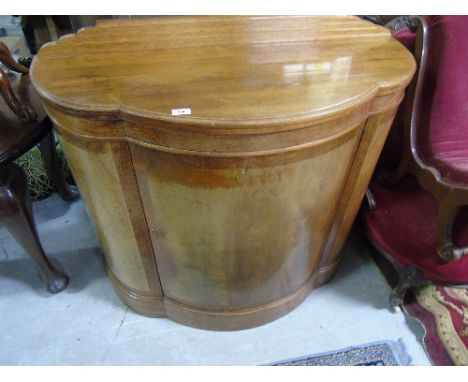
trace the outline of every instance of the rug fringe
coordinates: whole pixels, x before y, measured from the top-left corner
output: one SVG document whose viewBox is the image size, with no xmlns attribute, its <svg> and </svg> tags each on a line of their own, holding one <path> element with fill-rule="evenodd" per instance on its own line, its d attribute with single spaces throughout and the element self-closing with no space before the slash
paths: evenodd
<svg viewBox="0 0 468 382">
<path fill-rule="evenodd" d="M 402 366 L 413 366 L 411 357 L 410 356 L 405 346 L 402 338 L 400 338 L 395 342 L 393 342 L 394 346 L 396 347 L 396 351 L 394 353 L 398 355 L 400 357 L 400 361 Z"/>
<path fill-rule="evenodd" d="M 345 354 L 353 351 L 366 349 L 377 346 L 387 346 L 387 350 L 391 353 L 394 362 L 399 366 L 413 366 L 411 357 L 409 355 L 402 339 L 400 338 L 397 340 L 384 340 L 353 346 L 338 350 L 319 353 L 287 359 L 266 364 L 262 364 L 262 366 L 284 366 L 287 364 L 295 363 L 297 364 L 290 366 L 321 366 L 325 365 L 330 366 L 334 365 L 338 366 L 339 357 L 344 356 L 350 358 L 354 357 L 354 365 L 363 366 L 363 359 L 359 359 L 360 355 L 357 356 L 352 354 Z M 317 363 L 321 357 L 326 357 L 329 356 L 330 358 L 328 362 Z M 351 365 L 352 363 L 348 364 L 348 360 L 341 365 Z M 301 365 L 296 363 L 302 361 L 304 361 Z M 365 366 L 375 366 L 366 364 Z M 308 364 L 306 362 L 311 359 Z"/>
</svg>

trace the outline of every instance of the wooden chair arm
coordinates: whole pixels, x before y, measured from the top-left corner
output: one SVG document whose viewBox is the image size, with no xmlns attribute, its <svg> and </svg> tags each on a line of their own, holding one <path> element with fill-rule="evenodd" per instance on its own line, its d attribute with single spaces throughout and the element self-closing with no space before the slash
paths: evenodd
<svg viewBox="0 0 468 382">
<path fill-rule="evenodd" d="M 16 72 L 25 74 L 29 73 L 29 69 L 25 66 L 16 62 L 12 56 L 10 51 L 6 44 L 2 42 L 0 42 L 0 62 L 2 63 L 9 69 Z"/>
<path fill-rule="evenodd" d="M 0 68 L 0 94 L 10 109 L 23 121 L 34 121 L 37 117 L 35 112 L 28 104 L 22 104 L 18 99 L 13 91 L 9 80 L 5 72 Z"/>
</svg>

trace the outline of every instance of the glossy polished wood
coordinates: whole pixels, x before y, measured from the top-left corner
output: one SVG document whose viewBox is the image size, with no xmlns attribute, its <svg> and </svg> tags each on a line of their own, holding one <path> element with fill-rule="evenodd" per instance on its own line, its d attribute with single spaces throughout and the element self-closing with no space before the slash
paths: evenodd
<svg viewBox="0 0 468 382">
<path fill-rule="evenodd" d="M 33 62 L 32 77 L 56 129 L 104 249 L 108 271 L 120 296 L 136 311 L 151 316 L 166 316 L 181 323 L 208 329 L 231 330 L 256 326 L 282 316 L 300 303 L 312 289 L 326 282 L 333 274 L 339 261 L 339 254 L 358 209 L 398 105 L 416 68 L 412 57 L 385 29 L 353 17 L 299 17 L 173 17 L 107 21 L 43 47 Z M 171 110 L 190 107 L 192 115 L 172 116 Z"/>
</svg>

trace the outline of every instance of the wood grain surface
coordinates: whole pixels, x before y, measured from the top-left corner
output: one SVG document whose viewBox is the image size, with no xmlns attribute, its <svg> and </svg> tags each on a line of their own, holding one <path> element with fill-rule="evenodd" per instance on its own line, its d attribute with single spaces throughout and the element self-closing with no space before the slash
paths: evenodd
<svg viewBox="0 0 468 382">
<path fill-rule="evenodd" d="M 103 247 L 109 274 L 121 298 L 139 313 L 152 316 L 166 316 L 181 323 L 206 329 L 233 330 L 259 325 L 282 316 L 300 303 L 311 290 L 331 278 L 339 262 L 339 255 L 355 217 L 396 110 L 416 67 L 413 58 L 385 29 L 353 17 L 257 17 L 167 17 L 106 21 L 43 47 L 32 64 L 32 78 L 59 135 L 67 157 Z M 172 116 L 172 109 L 191 108 L 190 115 Z"/>
</svg>

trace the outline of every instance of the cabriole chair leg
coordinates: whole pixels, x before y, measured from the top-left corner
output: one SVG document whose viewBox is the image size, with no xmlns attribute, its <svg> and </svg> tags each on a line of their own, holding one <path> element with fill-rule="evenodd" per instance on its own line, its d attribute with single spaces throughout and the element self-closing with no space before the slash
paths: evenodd
<svg viewBox="0 0 468 382">
<path fill-rule="evenodd" d="M 34 260 L 37 264 L 39 268 L 41 276 L 46 285 L 47 290 L 51 293 L 57 293 L 63 290 L 67 287 L 69 280 L 68 276 L 54 267 L 50 262 L 46 256 L 39 240 L 32 214 L 32 206 L 26 181 L 26 177 L 22 169 L 17 164 L 12 164 L 0 168 L 0 221 L 23 248 Z"/>
</svg>

